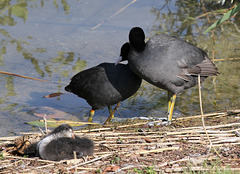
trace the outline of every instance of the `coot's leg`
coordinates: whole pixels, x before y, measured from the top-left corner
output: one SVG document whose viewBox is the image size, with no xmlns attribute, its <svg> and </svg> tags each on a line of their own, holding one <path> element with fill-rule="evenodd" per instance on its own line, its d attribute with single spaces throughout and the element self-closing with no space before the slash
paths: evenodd
<svg viewBox="0 0 240 174">
<path fill-rule="evenodd" d="M 113 111 L 112 110 L 111 106 L 108 106 L 108 110 L 110 115 L 111 115 Z"/>
<path fill-rule="evenodd" d="M 168 91 L 168 101 L 169 99 L 168 106 L 168 121 L 171 122 L 172 118 L 172 116 L 173 112 L 176 99 L 176 94 L 172 94 L 172 93 Z"/>
<path fill-rule="evenodd" d="M 88 122 L 92 122 L 93 117 L 95 112 L 94 110 L 91 110 L 89 114 L 89 117 Z"/>
<path fill-rule="evenodd" d="M 167 114 L 171 113 L 170 112 L 170 108 L 172 103 L 171 98 L 173 94 L 172 92 L 168 91 L 168 107 Z"/>
<path fill-rule="evenodd" d="M 120 105 L 121 101 L 119 101 L 113 111 L 112 110 L 110 106 L 108 106 L 110 116 L 108 117 L 104 124 L 106 124 L 111 121 L 114 117 L 114 114 L 116 110 L 117 110 Z"/>
</svg>

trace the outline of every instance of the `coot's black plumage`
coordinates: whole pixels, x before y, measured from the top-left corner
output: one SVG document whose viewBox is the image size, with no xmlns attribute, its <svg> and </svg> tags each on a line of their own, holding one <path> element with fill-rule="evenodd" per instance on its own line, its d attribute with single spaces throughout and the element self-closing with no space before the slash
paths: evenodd
<svg viewBox="0 0 240 174">
<path fill-rule="evenodd" d="M 106 122 L 110 121 L 114 117 L 113 114 L 116 108 L 112 112 L 110 106 L 114 104 L 118 103 L 126 99 L 135 94 L 141 85 L 142 79 L 132 72 L 128 65 L 122 64 L 115 65 L 114 63 L 102 63 L 97 66 L 91 68 L 80 72 L 74 76 L 73 76 L 69 85 L 65 87 L 65 91 L 71 92 L 86 100 L 88 104 L 92 106 L 92 110 L 90 112 L 90 116 L 89 121 L 91 121 L 94 114 L 94 110 L 102 109 L 107 106 L 109 110 L 110 114 Z M 121 49 L 121 56 L 126 60 L 130 49 L 130 44 L 124 44 Z"/>
<path fill-rule="evenodd" d="M 219 74 L 218 70 L 205 52 L 199 48 L 183 40 L 176 37 L 161 34 L 151 38 L 146 44 L 145 41 L 145 35 L 143 30 L 139 27 L 135 27 L 130 30 L 129 36 L 129 40 L 131 48 L 128 58 L 129 65 L 133 72 L 135 72 L 138 76 L 152 84 L 160 88 L 164 89 L 168 91 L 172 101 L 169 100 L 168 115 L 168 120 L 171 121 L 172 117 L 173 108 L 175 103 L 176 95 L 182 92 L 186 89 L 190 88 L 196 85 L 198 80 L 198 75 L 200 75 L 202 81 L 209 76 L 215 76 Z"/>
<path fill-rule="evenodd" d="M 71 126 L 67 124 L 63 124 L 54 129 L 51 133 L 41 140 L 37 145 L 37 150 L 38 154 L 42 159 L 56 161 L 68 159 L 73 159 L 74 157 L 74 151 L 75 151 L 78 157 L 90 155 L 93 155 L 94 145 L 93 141 L 85 137 L 81 138 L 73 134 L 73 130 Z"/>
</svg>

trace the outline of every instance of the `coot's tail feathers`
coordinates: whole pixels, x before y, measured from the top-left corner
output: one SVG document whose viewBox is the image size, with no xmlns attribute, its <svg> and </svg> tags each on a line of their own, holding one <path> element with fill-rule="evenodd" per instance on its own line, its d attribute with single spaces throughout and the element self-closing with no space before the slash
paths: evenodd
<svg viewBox="0 0 240 174">
<path fill-rule="evenodd" d="M 216 66 L 215 65 L 210 59 L 206 58 L 205 60 L 200 63 L 195 66 L 197 66 L 201 69 L 200 74 L 202 76 L 216 76 L 220 73 L 219 72 Z"/>
<path fill-rule="evenodd" d="M 65 91 L 70 92 L 72 92 L 72 89 L 70 85 L 69 85 L 65 87 Z"/>
<path fill-rule="evenodd" d="M 182 68 L 182 72 L 178 74 L 177 73 L 177 78 L 178 77 L 186 81 L 190 81 L 191 79 L 190 80 L 189 76 L 195 76 L 199 75 L 204 77 L 213 76 L 217 76 L 219 73 L 217 68 L 214 64 L 210 59 L 206 58 L 205 60 L 200 63 L 188 68 Z"/>
<path fill-rule="evenodd" d="M 183 67 L 183 72 L 181 73 L 185 73 L 183 74 L 190 76 L 188 75 L 198 76 L 196 75 L 205 76 L 217 76 L 219 73 L 217 67 L 215 65 L 209 58 L 205 57 L 205 60 L 204 60 L 200 63 L 185 69 Z"/>
</svg>

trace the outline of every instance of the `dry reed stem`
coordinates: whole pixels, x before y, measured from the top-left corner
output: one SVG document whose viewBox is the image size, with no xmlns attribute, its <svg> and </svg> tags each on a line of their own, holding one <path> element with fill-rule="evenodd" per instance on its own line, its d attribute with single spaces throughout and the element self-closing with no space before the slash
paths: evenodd
<svg viewBox="0 0 240 174">
<path fill-rule="evenodd" d="M 207 12 L 203 14 L 196 17 L 194 18 L 198 18 L 203 17 L 210 14 L 214 13 L 218 10 L 214 10 L 214 11 Z M 233 5 L 235 6 L 228 8 L 230 9 L 225 9 L 225 10 L 221 12 L 224 13 L 236 7 L 236 5 Z"/>
<path fill-rule="evenodd" d="M 12 73 L 1 71 L 0 70 L 0 74 L 3 74 L 15 76 L 28 79 L 39 81 L 46 82 L 51 82 L 46 80 L 34 78 L 22 75 L 20 75 Z"/>
<path fill-rule="evenodd" d="M 96 156 L 108 154 L 111 152 L 95 152 L 94 155 Z"/>
<path fill-rule="evenodd" d="M 205 132 L 201 130 L 202 131 L 196 130 L 189 130 L 189 131 L 175 132 L 166 132 L 166 134 L 167 136 L 172 135 L 176 135 L 187 134 L 200 133 L 205 133 Z"/>
<path fill-rule="evenodd" d="M 151 150 L 146 150 L 136 151 L 132 153 L 129 153 L 125 155 L 127 157 L 132 155 L 135 154 L 137 155 L 149 153 L 147 154 L 152 153 L 154 153 L 166 151 L 173 150 L 177 150 L 180 148 L 178 146 L 176 147 L 163 148 Z"/>
<path fill-rule="evenodd" d="M 97 171 L 98 168 L 92 168 L 80 167 L 76 167 L 76 169 L 81 170 L 87 170 L 90 171 L 88 170 L 93 171 Z"/>
<path fill-rule="evenodd" d="M 200 74 L 198 74 L 198 84 L 199 92 L 199 96 L 200 110 L 202 118 L 202 124 L 207 137 L 210 145 L 209 147 L 210 149 L 208 150 L 210 150 L 212 146 L 212 142 L 209 136 L 206 128 L 205 125 L 203 114 L 202 100 L 201 95 L 201 83 Z M 220 156 L 216 149 L 213 147 L 214 150 L 218 157 L 220 158 Z"/>
<path fill-rule="evenodd" d="M 228 137 L 226 140 L 226 138 L 224 139 L 220 139 L 219 141 L 213 142 L 217 144 L 222 143 L 240 143 L 240 138 L 238 137 L 230 137 L 232 138 Z"/>
<path fill-rule="evenodd" d="M 207 117 L 220 116 L 218 115 L 222 116 L 226 116 L 227 114 L 228 113 L 221 112 L 219 113 L 214 113 L 204 114 L 203 117 Z M 184 120 L 189 119 L 200 118 L 203 116 L 199 115 L 195 115 L 197 116 L 182 117 L 174 119 L 175 120 Z"/>
<path fill-rule="evenodd" d="M 73 151 L 74 156 L 74 160 L 78 159 L 77 158 L 77 156 L 76 151 Z M 77 165 L 75 165 L 75 174 L 77 171 Z"/>
<path fill-rule="evenodd" d="M 175 161 L 165 162 L 154 167 L 157 168 L 158 168 L 169 165 L 170 163 L 170 165 L 180 162 L 189 161 L 190 157 L 189 156 L 185 157 L 181 159 Z"/>
<path fill-rule="evenodd" d="M 44 119 L 44 123 L 45 129 L 46 134 L 48 134 L 47 122 L 46 115 L 46 113 L 43 118 Z"/>
<path fill-rule="evenodd" d="M 211 60 L 215 62 L 218 61 L 223 61 L 236 60 L 240 60 L 240 58 L 227 58 L 223 59 L 217 59 Z"/>
<path fill-rule="evenodd" d="M 84 133 L 93 132 L 97 132 L 109 130 L 112 130 L 114 128 L 97 128 L 97 129 L 83 130 L 75 131 L 75 133 Z"/>
<path fill-rule="evenodd" d="M 223 144 L 214 144 L 211 146 L 216 147 L 227 146 L 231 146 L 230 145 L 232 146 L 235 145 L 240 145 L 240 143 L 225 143 Z M 210 145 L 206 146 L 209 147 L 209 146 Z"/>
<path fill-rule="evenodd" d="M 144 125 L 148 123 L 148 120 L 147 122 L 143 122 L 134 124 L 126 125 L 116 127 L 118 128 L 124 128 L 137 126 Z M 154 120 L 154 124 L 156 122 L 156 123 L 160 121 L 155 121 Z"/>
<path fill-rule="evenodd" d="M 104 155 L 100 157 L 95 158 L 93 159 L 79 164 L 79 162 L 74 165 L 76 165 L 81 166 L 87 164 L 92 163 L 98 160 L 109 157 L 113 155 L 113 153 L 109 153 L 111 154 Z M 75 168 L 75 166 L 67 168 L 69 170 Z"/>
<path fill-rule="evenodd" d="M 144 143 L 130 144 L 109 144 L 111 145 L 107 144 L 110 146 L 127 147 L 125 146 L 138 146 L 153 145 L 157 145 L 161 146 L 159 145 L 163 146 L 170 145 L 174 145 L 177 143 L 173 142 L 167 142 L 165 143 Z M 106 145 L 105 143 L 104 145 Z"/>
<path fill-rule="evenodd" d="M 189 137 L 193 138 L 197 138 L 195 139 L 200 138 L 198 137 L 203 135 L 201 134 L 186 134 L 182 135 L 175 135 L 176 138 L 179 138 L 180 137 L 188 139 Z M 209 130 L 208 132 L 210 137 L 230 137 L 235 135 L 233 133 L 229 134 L 225 133 L 227 134 L 222 133 L 224 134 L 221 133 L 217 134 L 213 134 L 209 133 Z"/>
<path fill-rule="evenodd" d="M 118 172 L 119 172 L 130 169 L 138 167 L 142 167 L 139 165 L 130 165 L 125 167 L 124 167 L 118 170 Z"/>
<path fill-rule="evenodd" d="M 47 120 L 46 117 L 45 119 L 41 120 L 38 121 L 42 122 L 42 120 L 45 124 L 45 122 L 51 123 L 55 123 L 68 124 L 72 124 L 70 123 L 74 124 L 87 125 L 89 124 L 92 125 L 101 125 L 98 123 L 84 122 L 73 121 L 61 120 L 60 121 L 54 120 Z M 44 120 L 46 119 L 46 121 Z"/>
<path fill-rule="evenodd" d="M 132 135 L 147 134 L 145 135 L 150 134 L 157 134 L 162 135 L 160 134 L 165 134 L 165 132 L 131 132 L 133 133 L 129 132 L 105 132 L 95 133 L 95 129 L 94 131 L 88 132 L 83 131 L 85 135 L 87 132 L 90 136 L 92 132 L 93 134 L 94 132 L 94 136 L 98 137 L 102 137 L 115 136 L 128 135 Z M 77 135 L 81 135 L 81 132 L 79 131 L 74 131 Z"/>
<path fill-rule="evenodd" d="M 44 165 L 37 167 L 36 168 L 36 169 L 40 169 L 45 168 L 56 165 L 56 164 L 60 164 L 58 163 L 54 162 L 56 163 L 52 163 L 50 164 Z M 61 161 L 61 163 L 62 163 L 62 162 Z"/>
<path fill-rule="evenodd" d="M 236 129 L 235 129 L 224 131 L 219 131 L 221 130 L 218 131 L 208 130 L 208 132 L 213 133 L 217 133 L 215 134 L 222 133 L 227 133 L 234 132 L 240 130 L 240 128 Z M 198 133 L 196 132 L 200 133 L 204 133 L 204 131 L 203 130 L 199 131 L 196 130 L 195 133 Z M 190 133 L 191 131 L 186 132 L 188 131 L 184 132 L 179 132 L 180 134 L 183 133 Z M 175 132 L 173 132 L 173 136 L 175 133 Z M 178 132 L 176 132 L 176 133 L 177 133 Z"/>
<path fill-rule="evenodd" d="M 21 137 L 19 136 L 12 136 L 8 137 L 0 137 L 0 141 L 9 141 L 16 140 L 14 139 Z"/>
<path fill-rule="evenodd" d="M 240 124 L 240 123 L 230 123 L 228 124 L 221 125 L 211 126 L 206 126 L 206 129 L 210 129 L 211 127 L 211 129 L 218 128 L 228 127 L 239 126 Z M 203 127 L 189 127 L 185 128 L 181 128 L 186 130 L 193 129 L 200 129 Z"/>
<path fill-rule="evenodd" d="M 45 134 L 43 130 L 41 129 L 43 128 L 41 128 L 37 125 L 38 128 L 41 133 L 42 136 L 46 135 Z"/>
<path fill-rule="evenodd" d="M 206 15 L 205 15 L 207 18 L 208 23 L 211 23 L 210 19 L 207 12 L 203 2 L 203 0 L 201 0 L 202 7 Z"/>
<path fill-rule="evenodd" d="M 166 169 L 168 173 L 173 172 L 171 173 L 175 172 L 173 173 L 178 172 L 190 171 L 194 172 L 192 171 L 204 172 L 211 171 L 211 172 L 219 170 L 219 168 L 210 168 L 212 169 L 201 167 L 175 167 L 173 168 L 168 168 L 168 170 Z M 240 168 L 232 168 L 230 169 L 226 167 L 221 167 L 221 171 L 223 168 L 223 170 L 227 170 L 228 172 L 228 170 L 235 171 L 240 171 Z"/>
<path fill-rule="evenodd" d="M 90 31 L 92 31 L 96 29 L 106 22 L 110 20 L 110 19 L 114 17 L 123 11 L 127 8 L 132 4 L 136 2 L 138 0 L 134 0 L 132 1 L 122 8 L 120 9 L 112 15 L 110 16 L 109 17 L 98 24 L 90 29 Z"/>
<path fill-rule="evenodd" d="M 160 135 L 151 135 L 153 136 L 149 135 L 150 136 L 145 135 L 147 136 L 136 136 L 138 137 L 134 136 L 128 136 L 122 137 L 121 135 L 121 139 L 133 139 L 140 138 L 138 139 L 151 138 L 164 138 L 159 136 Z M 114 136 L 116 137 L 112 136 L 106 136 L 103 138 L 108 139 L 115 139 L 113 140 L 120 138 L 118 137 Z"/>
<path fill-rule="evenodd" d="M 19 134 L 26 135 L 36 135 L 41 136 L 42 134 L 43 133 L 35 132 L 19 132 Z M 18 135 L 18 137 L 19 137 L 19 136 Z"/>
<path fill-rule="evenodd" d="M 4 158 L 11 158 L 24 160 L 35 161 L 37 159 L 37 161 L 41 162 L 52 163 L 61 163 L 65 161 L 56 162 L 47 160 L 38 159 L 40 158 L 29 158 L 17 156 L 12 156 L 6 155 L 8 156 L 4 156 Z"/>
</svg>

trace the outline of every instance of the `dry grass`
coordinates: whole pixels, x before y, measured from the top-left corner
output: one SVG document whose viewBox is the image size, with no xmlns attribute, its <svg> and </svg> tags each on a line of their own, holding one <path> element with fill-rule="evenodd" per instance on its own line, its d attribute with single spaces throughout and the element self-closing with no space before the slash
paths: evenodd
<svg viewBox="0 0 240 174">
<path fill-rule="evenodd" d="M 240 151 L 239 122 L 240 110 L 234 110 L 225 112 L 208 114 L 204 115 L 207 130 L 212 143 L 211 147 L 215 147 L 219 155 L 219 158 L 216 153 L 209 148 L 209 143 L 204 130 L 201 124 L 201 116 L 194 116 L 182 118 L 174 120 L 171 126 L 164 126 L 158 125 L 159 121 L 156 121 L 153 127 L 148 126 L 146 121 L 133 120 L 123 123 L 112 123 L 111 125 L 102 127 L 93 127 L 75 131 L 78 136 L 86 136 L 92 139 L 95 143 L 95 149 L 94 156 L 83 159 L 68 160 L 57 162 L 42 160 L 36 157 L 23 157 L 24 153 L 24 147 L 40 139 L 40 133 L 28 133 L 21 137 L 0 137 L 2 154 L 1 161 L 0 173 L 75 173 L 73 172 L 84 173 L 118 172 L 127 173 L 149 173 L 153 172 L 174 173 L 185 172 L 191 169 L 192 171 L 223 170 L 228 167 L 233 171 L 240 171 Z M 218 163 L 216 168 L 211 167 L 213 163 Z"/>
</svg>

